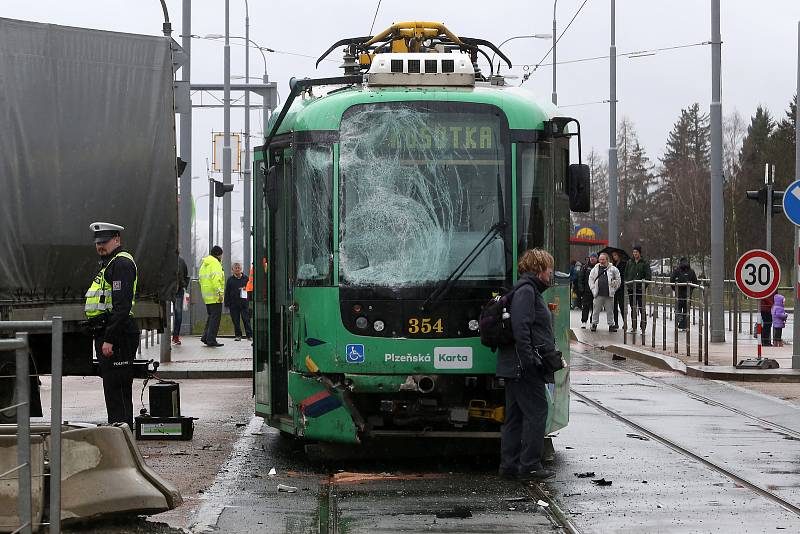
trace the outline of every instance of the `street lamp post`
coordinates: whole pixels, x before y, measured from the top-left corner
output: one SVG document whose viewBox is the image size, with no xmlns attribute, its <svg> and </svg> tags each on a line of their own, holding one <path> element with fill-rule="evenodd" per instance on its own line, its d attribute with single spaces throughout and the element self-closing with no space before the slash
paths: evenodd
<svg viewBox="0 0 800 534">
<path fill-rule="evenodd" d="M 557 106 L 557 84 L 556 82 L 557 78 L 556 74 L 557 62 L 557 58 L 556 54 L 557 50 L 557 39 L 556 12 L 557 0 L 554 0 L 553 9 L 553 16 L 552 39 L 553 44 L 552 47 L 552 55 L 553 59 L 552 62 L 553 66 L 552 73 L 552 103 Z"/>
<path fill-rule="evenodd" d="M 616 137 L 616 61 L 615 20 L 615 0 L 611 0 L 610 47 L 609 57 L 610 77 L 609 108 L 609 142 L 608 165 L 608 244 L 613 247 L 618 247 L 619 234 L 618 221 L 618 159 Z"/>
<path fill-rule="evenodd" d="M 498 49 L 502 48 L 502 46 L 509 42 L 513 40 L 520 39 L 551 39 L 551 36 L 548 34 L 534 34 L 530 35 L 520 35 L 511 37 L 506 39 L 498 45 Z M 492 65 L 497 53 L 493 53 L 492 58 Z M 498 73 L 499 75 L 500 62 L 498 62 Z"/>
<path fill-rule="evenodd" d="M 225 33 L 224 56 L 224 124 L 223 157 L 223 183 L 227 185 L 232 183 L 231 174 L 230 116 L 230 30 L 230 0 L 225 0 Z M 224 271 L 230 273 L 231 221 L 231 196 L 226 194 L 223 198 L 223 229 Z"/>
</svg>

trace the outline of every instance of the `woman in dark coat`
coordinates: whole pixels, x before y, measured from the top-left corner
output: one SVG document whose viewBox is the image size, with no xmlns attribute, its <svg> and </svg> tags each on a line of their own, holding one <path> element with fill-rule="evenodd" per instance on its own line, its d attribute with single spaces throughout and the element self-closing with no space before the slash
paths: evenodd
<svg viewBox="0 0 800 534">
<path fill-rule="evenodd" d="M 553 477 L 556 473 L 543 467 L 542 460 L 548 408 L 546 383 L 553 383 L 553 375 L 546 375 L 542 368 L 541 355 L 556 350 L 550 311 L 541 294 L 550 286 L 554 262 L 552 255 L 542 249 L 533 249 L 525 252 L 518 264 L 519 280 L 515 286 L 511 304 L 511 321 L 515 344 L 499 348 L 496 376 L 504 378 L 506 402 L 505 409 L 505 419 L 501 434 L 501 462 L 499 473 L 502 477 L 526 480 L 542 480 Z"/>
</svg>

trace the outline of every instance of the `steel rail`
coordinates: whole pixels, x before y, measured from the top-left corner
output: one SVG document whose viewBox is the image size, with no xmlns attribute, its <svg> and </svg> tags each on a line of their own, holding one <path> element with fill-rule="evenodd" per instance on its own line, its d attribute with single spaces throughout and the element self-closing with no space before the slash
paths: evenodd
<svg viewBox="0 0 800 534">
<path fill-rule="evenodd" d="M 769 427 L 773 427 L 783 433 L 788 434 L 794 437 L 800 438 L 800 431 L 781 425 L 752 414 L 697 393 L 678 385 L 667 383 L 639 372 L 634 371 L 612 364 L 591 358 L 582 352 L 570 351 L 582 358 L 592 362 L 609 368 L 626 372 L 648 380 L 669 388 L 682 392 L 695 399 L 716 407 L 722 408 L 737 414 L 751 419 Z"/>
<path fill-rule="evenodd" d="M 570 534 L 581 534 L 581 530 L 572 522 L 568 515 L 560 506 L 557 500 L 544 489 L 541 486 L 541 482 L 538 483 L 524 484 L 527 493 L 534 499 L 538 500 L 540 499 L 547 502 L 548 506 L 544 508 L 546 514 L 555 527 Z"/>
<path fill-rule="evenodd" d="M 765 498 L 772 501 L 788 511 L 800 516 L 800 507 L 782 498 L 770 491 L 757 485 L 727 469 L 695 453 L 673 441 L 637 423 L 631 419 L 611 409 L 570 387 L 570 392 L 578 398 L 593 407 L 611 417 L 627 425 L 645 436 L 666 446 L 676 452 L 692 459 L 725 476 Z"/>
</svg>

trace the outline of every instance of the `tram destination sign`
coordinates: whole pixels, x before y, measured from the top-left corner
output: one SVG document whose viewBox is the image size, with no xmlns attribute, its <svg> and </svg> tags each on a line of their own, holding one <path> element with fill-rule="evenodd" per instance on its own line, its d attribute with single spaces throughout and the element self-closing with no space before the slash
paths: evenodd
<svg viewBox="0 0 800 534">
<path fill-rule="evenodd" d="M 773 294 L 779 286 L 781 274 L 780 266 L 776 257 L 766 250 L 756 249 L 747 252 L 740 257 L 735 268 L 735 277 L 738 288 L 748 297 L 755 299 L 763 299 Z"/>
</svg>

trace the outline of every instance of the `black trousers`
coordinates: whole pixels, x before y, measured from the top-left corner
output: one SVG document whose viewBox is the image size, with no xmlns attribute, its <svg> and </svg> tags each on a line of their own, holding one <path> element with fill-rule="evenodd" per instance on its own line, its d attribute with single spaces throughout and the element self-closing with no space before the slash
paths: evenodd
<svg viewBox="0 0 800 534">
<path fill-rule="evenodd" d="M 769 345 L 771 342 L 772 318 L 771 312 L 767 312 L 761 311 L 762 323 L 762 334 L 761 338 L 762 342 L 762 345 Z"/>
<path fill-rule="evenodd" d="M 581 314 L 581 322 L 584 323 L 588 321 L 591 317 L 593 309 L 593 296 L 591 291 L 582 291 Z"/>
<path fill-rule="evenodd" d="M 133 431 L 133 404 L 132 399 L 133 369 L 133 363 L 139 343 L 139 333 L 124 335 L 113 343 L 113 356 L 110 358 L 103 355 L 102 350 L 103 338 L 95 338 L 96 355 L 99 363 L 109 424 L 118 423 L 127 423 Z"/>
<path fill-rule="evenodd" d="M 614 297 L 614 318 L 615 324 L 618 328 L 620 325 L 619 320 L 619 316 L 621 313 L 623 325 L 627 323 L 627 319 L 626 308 L 624 300 L 624 288 L 620 288 L 615 292 Z"/>
<path fill-rule="evenodd" d="M 631 320 L 633 324 L 633 328 L 636 328 L 637 322 L 637 315 L 641 315 L 641 319 L 640 323 L 643 328 L 647 323 L 646 309 L 644 308 L 643 295 L 643 287 L 640 285 L 632 284 L 632 289 L 629 293 L 629 303 L 631 310 Z"/>
<path fill-rule="evenodd" d="M 230 314 L 234 328 L 236 337 L 242 337 L 242 331 L 240 325 L 240 317 L 247 337 L 252 338 L 253 334 L 250 323 L 249 312 L 249 308 L 245 306 L 243 307 L 230 307 Z"/>
<path fill-rule="evenodd" d="M 206 304 L 208 316 L 203 335 L 201 337 L 201 341 L 212 346 L 217 343 L 216 337 L 219 329 L 223 303 L 214 303 L 212 304 Z"/>
<path fill-rule="evenodd" d="M 681 296 L 679 295 L 677 299 L 676 308 L 676 317 L 677 327 L 680 329 L 684 329 L 687 327 L 688 309 L 688 300 L 686 296 Z"/>
<path fill-rule="evenodd" d="M 545 382 L 536 370 L 524 374 L 520 379 L 505 379 L 505 419 L 501 432 L 501 461 L 500 470 L 509 473 L 527 473 L 542 468 L 542 460 L 548 408 Z"/>
</svg>

